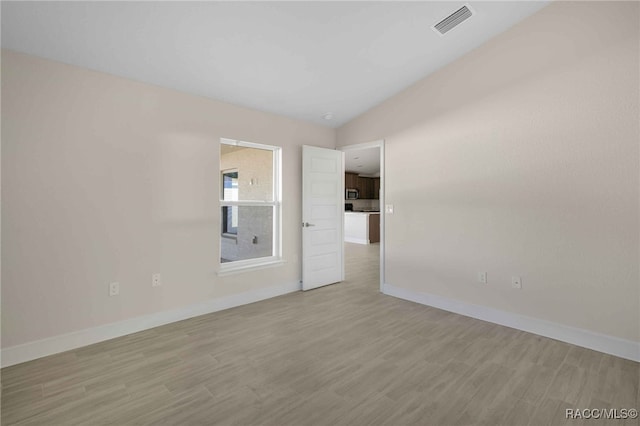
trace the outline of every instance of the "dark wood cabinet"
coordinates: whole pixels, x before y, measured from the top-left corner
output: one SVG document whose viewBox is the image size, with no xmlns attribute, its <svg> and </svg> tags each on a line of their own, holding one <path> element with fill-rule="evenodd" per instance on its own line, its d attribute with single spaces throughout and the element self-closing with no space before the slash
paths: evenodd
<svg viewBox="0 0 640 426">
<path fill-rule="evenodd" d="M 345 189 L 357 189 L 359 192 L 359 199 L 379 199 L 380 182 L 380 178 L 360 177 L 355 173 L 345 172 Z"/>
<path fill-rule="evenodd" d="M 359 189 L 358 186 L 358 175 L 354 173 L 345 173 L 345 189 Z"/>
<path fill-rule="evenodd" d="M 373 199 L 379 199 L 380 187 L 380 178 L 374 178 L 373 181 Z"/>
<path fill-rule="evenodd" d="M 380 242 L 380 214 L 369 214 L 369 243 L 375 243 Z"/>
<path fill-rule="evenodd" d="M 358 188 L 360 192 L 359 198 L 364 199 L 369 199 L 373 198 L 373 183 L 371 178 L 363 177 L 358 177 Z"/>
</svg>

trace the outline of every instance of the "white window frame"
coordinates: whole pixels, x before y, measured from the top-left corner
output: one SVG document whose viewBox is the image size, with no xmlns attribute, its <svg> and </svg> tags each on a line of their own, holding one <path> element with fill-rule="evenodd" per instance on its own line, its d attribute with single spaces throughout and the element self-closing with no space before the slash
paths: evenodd
<svg viewBox="0 0 640 426">
<path fill-rule="evenodd" d="M 220 138 L 220 144 L 259 149 L 272 151 L 273 165 L 273 201 L 227 201 L 222 199 L 222 183 L 219 187 L 219 203 L 218 210 L 221 216 L 222 207 L 229 206 L 272 206 L 274 211 L 273 218 L 273 244 L 272 251 L 273 255 L 264 257 L 222 263 L 218 255 L 219 270 L 218 275 L 225 275 L 245 271 L 267 267 L 276 266 L 283 263 L 282 256 L 282 177 L 281 163 L 282 153 L 281 147 L 270 145 L 249 142 L 224 138 Z M 221 231 L 220 234 L 219 246 L 221 251 L 223 235 Z M 219 163 L 219 176 L 222 176 L 223 171 Z M 220 229 L 222 229 L 222 215 L 220 218 Z"/>
</svg>

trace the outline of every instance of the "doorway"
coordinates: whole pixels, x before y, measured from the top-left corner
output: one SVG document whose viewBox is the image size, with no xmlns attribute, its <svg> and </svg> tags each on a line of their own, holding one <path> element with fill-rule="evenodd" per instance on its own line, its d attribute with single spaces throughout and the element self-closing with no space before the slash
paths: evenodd
<svg viewBox="0 0 640 426">
<path fill-rule="evenodd" d="M 384 187 L 384 140 L 346 146 L 338 148 L 345 153 L 345 170 L 344 255 L 345 275 L 347 280 L 365 273 L 369 278 L 378 276 L 378 290 L 383 293 L 384 287 L 384 221 Z M 371 270 L 377 270 L 378 274 L 371 274 Z"/>
</svg>

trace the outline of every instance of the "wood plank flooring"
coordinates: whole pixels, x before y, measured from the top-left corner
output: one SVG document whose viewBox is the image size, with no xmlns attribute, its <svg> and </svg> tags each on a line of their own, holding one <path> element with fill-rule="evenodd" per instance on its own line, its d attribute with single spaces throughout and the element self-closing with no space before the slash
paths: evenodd
<svg viewBox="0 0 640 426">
<path fill-rule="evenodd" d="M 341 284 L 293 294 L 184 321 L 3 369 L 2 373 L 1 425 L 126 425 L 130 424 L 169 425 L 581 425 L 607 424 L 604 420 L 585 421 L 565 419 L 565 408 L 640 408 L 639 386 L 640 364 L 541 337 L 386 296 L 378 293 L 378 246 L 347 245 L 347 280 Z M 608 424 L 638 426 L 638 419 L 612 420 Z"/>
</svg>

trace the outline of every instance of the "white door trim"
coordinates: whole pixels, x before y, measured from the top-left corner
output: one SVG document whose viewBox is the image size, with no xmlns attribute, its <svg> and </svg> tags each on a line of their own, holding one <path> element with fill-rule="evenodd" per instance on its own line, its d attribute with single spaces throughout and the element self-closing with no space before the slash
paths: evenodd
<svg viewBox="0 0 640 426">
<path fill-rule="evenodd" d="M 384 139 L 374 141 L 350 145 L 347 145 L 337 148 L 342 151 L 348 151 L 380 147 L 380 192 L 379 196 L 380 210 L 380 282 L 380 292 L 384 292 L 385 274 L 385 202 L 385 143 Z"/>
</svg>

